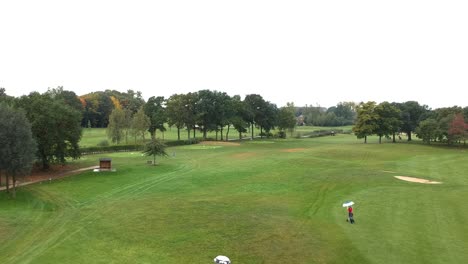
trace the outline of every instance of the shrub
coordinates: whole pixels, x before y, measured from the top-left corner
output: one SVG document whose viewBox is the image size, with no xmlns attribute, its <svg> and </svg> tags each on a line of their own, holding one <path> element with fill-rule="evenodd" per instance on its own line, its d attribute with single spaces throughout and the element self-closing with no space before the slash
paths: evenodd
<svg viewBox="0 0 468 264">
<path fill-rule="evenodd" d="M 278 135 L 279 138 L 285 139 L 286 137 L 286 132 L 284 131 L 279 131 L 277 135 Z"/>
<path fill-rule="evenodd" d="M 109 144 L 108 140 L 103 140 L 101 141 L 96 145 L 100 147 L 105 147 L 109 146 Z"/>
<path fill-rule="evenodd" d="M 259 134 L 261 137 L 271 137 L 274 135 L 270 132 L 266 133 L 267 132 L 263 132 Z"/>
</svg>

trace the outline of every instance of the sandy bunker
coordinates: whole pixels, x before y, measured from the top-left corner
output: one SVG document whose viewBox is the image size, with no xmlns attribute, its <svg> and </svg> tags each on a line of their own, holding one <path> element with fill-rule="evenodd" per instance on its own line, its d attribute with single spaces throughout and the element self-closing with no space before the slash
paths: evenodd
<svg viewBox="0 0 468 264">
<path fill-rule="evenodd" d="M 425 179 L 412 177 L 404 176 L 394 176 L 395 178 L 406 181 L 419 183 L 430 184 L 441 184 L 442 182 L 433 181 Z"/>
</svg>

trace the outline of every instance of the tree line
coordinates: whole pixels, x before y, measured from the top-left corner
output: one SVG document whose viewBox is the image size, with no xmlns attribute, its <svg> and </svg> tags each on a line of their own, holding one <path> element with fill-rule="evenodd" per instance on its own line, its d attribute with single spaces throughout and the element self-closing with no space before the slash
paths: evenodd
<svg viewBox="0 0 468 264">
<path fill-rule="evenodd" d="M 286 137 L 287 132 L 292 132 L 296 124 L 303 125 L 332 126 L 354 124 L 353 131 L 358 138 L 364 138 L 366 143 L 369 135 L 378 135 L 380 143 L 383 137 L 393 137 L 393 142 L 397 134 L 405 133 L 410 141 L 413 133 L 427 143 L 438 141 L 453 144 L 457 142 L 465 143 L 468 127 L 465 121 L 468 116 L 468 107 L 462 108 L 457 106 L 432 110 L 414 101 L 402 103 L 381 103 L 369 102 L 357 104 L 350 102 L 344 102 L 329 108 L 305 106 L 297 108 L 292 102 L 279 108 L 258 94 L 248 94 L 243 99 L 238 95 L 230 96 L 224 92 L 207 90 L 182 94 L 175 94 L 167 98 L 160 96 L 151 96 L 146 103 L 140 92 L 129 90 L 125 92 L 109 90 L 79 96 L 58 86 L 42 94 L 35 92 L 17 98 L 7 95 L 4 88 L 0 88 L 0 170 L 0 186 L 2 174 L 12 178 L 14 187 L 17 177 L 29 173 L 32 162 L 37 161 L 45 170 L 53 163 L 64 164 L 67 158 L 80 158 L 79 144 L 83 127 L 98 127 L 107 128 L 108 138 L 117 143 L 131 139 L 145 143 L 145 134 L 149 132 L 153 141 L 170 126 L 177 128 L 178 140 L 185 138 L 189 142 L 198 136 L 207 139 L 207 132 L 215 131 L 217 140 L 228 140 L 231 132 L 235 130 L 239 138 L 243 138 L 250 129 L 249 137 L 254 138 L 254 127 L 260 128 L 260 136 L 272 136 L 271 131 L 278 127 L 278 137 Z M 180 134 L 185 130 L 186 136 Z"/>
<path fill-rule="evenodd" d="M 175 94 L 167 98 L 160 96 L 152 96 L 134 113 L 127 108 L 117 105 L 110 114 L 107 130 L 109 138 L 116 143 L 126 140 L 128 135 L 132 136 L 135 141 L 144 139 L 144 133 L 148 130 L 153 140 L 160 133 L 164 133 L 168 126 L 177 128 L 178 141 L 185 137 L 180 133 L 185 129 L 187 141 L 195 139 L 198 131 L 203 139 L 207 138 L 207 132 L 216 132 L 216 140 L 228 140 L 230 132 L 234 129 L 238 134 L 239 138 L 251 128 L 251 137 L 254 137 L 252 128 L 256 125 L 260 130 L 260 136 L 272 136 L 271 131 L 277 127 L 280 131 L 280 136 L 285 138 L 287 130 L 292 131 L 296 125 L 295 106 L 291 103 L 284 107 L 279 108 L 274 104 L 263 99 L 262 95 L 254 94 L 246 95 L 243 101 L 239 95 L 230 96 L 224 92 L 205 90 L 183 94 Z"/>
<path fill-rule="evenodd" d="M 286 129 L 292 131 L 296 123 L 294 104 L 280 108 L 264 99 L 258 94 L 247 95 L 242 101 L 240 96 L 230 96 L 223 92 L 206 90 L 184 94 L 175 94 L 168 98 L 153 96 L 145 102 L 140 93 L 129 90 L 125 93 L 109 90 L 79 96 L 58 86 L 42 94 L 35 92 L 17 98 L 7 95 L 4 88 L 0 88 L 0 186 L 3 173 L 8 189 L 11 178 L 14 188 L 18 177 L 26 175 L 30 172 L 33 162 L 39 163 L 43 169 L 48 169 L 51 164 L 64 164 L 67 158 L 75 159 L 80 157 L 79 143 L 81 139 L 83 127 L 106 127 L 108 137 L 114 142 L 118 143 L 129 138 L 145 142 L 145 134 L 149 131 L 153 142 L 159 132 L 165 132 L 167 124 L 178 129 L 178 140 L 181 140 L 181 130 L 186 129 L 188 141 L 195 139 L 197 130 L 205 140 L 209 131 L 216 131 L 216 140 L 228 140 L 229 132 L 235 129 L 241 138 L 248 128 L 259 127 L 262 135 L 269 136 L 272 129 L 279 128 L 284 138 Z"/>
<path fill-rule="evenodd" d="M 371 135 L 377 135 L 381 144 L 382 137 L 391 138 L 395 143 L 397 133 L 399 137 L 401 133 L 406 134 L 408 142 L 412 140 L 412 134 L 415 133 L 417 137 L 429 145 L 432 142 L 440 142 L 448 144 L 465 143 L 468 136 L 468 124 L 464 121 L 468 119 L 468 107 L 463 108 L 458 106 L 439 108 L 432 110 L 426 105 L 421 105 L 415 101 L 409 101 L 402 103 L 395 103 L 383 102 L 379 104 L 370 100 L 369 102 L 362 102 L 356 106 L 357 117 L 353 130 L 354 134 L 359 138 L 364 138 L 364 142 L 367 142 L 367 137 Z"/>
</svg>

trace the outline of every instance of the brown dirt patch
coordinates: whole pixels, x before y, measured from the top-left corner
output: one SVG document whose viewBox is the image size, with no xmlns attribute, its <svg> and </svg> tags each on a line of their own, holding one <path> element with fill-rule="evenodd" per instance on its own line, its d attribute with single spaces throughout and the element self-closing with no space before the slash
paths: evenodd
<svg viewBox="0 0 468 264">
<path fill-rule="evenodd" d="M 412 177 L 402 176 L 394 176 L 395 178 L 406 181 L 419 183 L 430 184 L 441 184 L 442 182 L 433 181 L 425 179 Z"/>
<path fill-rule="evenodd" d="M 240 146 L 240 144 L 235 142 L 231 142 L 217 141 L 203 141 L 198 144 L 206 145 L 221 146 Z"/>
<path fill-rule="evenodd" d="M 231 156 L 235 159 L 245 159 L 256 156 L 258 154 L 254 153 L 246 152 L 244 153 L 238 153 Z"/>
<path fill-rule="evenodd" d="M 281 151 L 284 152 L 293 153 L 296 152 L 301 152 L 307 149 L 305 148 L 294 148 L 290 149 L 285 149 Z"/>
<path fill-rule="evenodd" d="M 60 165 L 51 166 L 49 170 L 45 171 L 38 168 L 33 168 L 33 169 L 30 175 L 20 178 L 17 182 L 18 186 L 26 185 L 38 182 L 57 179 L 73 175 L 83 171 L 95 169 L 93 168 L 98 168 L 98 166 L 93 166 L 84 168 L 80 168 L 75 166 L 65 165 L 64 166 Z M 6 179 L 2 174 L 2 185 L 0 188 L 0 190 L 4 190 L 6 187 L 4 186 Z M 10 185 L 12 188 L 12 181 Z M 11 177 L 10 180 L 11 181 Z"/>
</svg>

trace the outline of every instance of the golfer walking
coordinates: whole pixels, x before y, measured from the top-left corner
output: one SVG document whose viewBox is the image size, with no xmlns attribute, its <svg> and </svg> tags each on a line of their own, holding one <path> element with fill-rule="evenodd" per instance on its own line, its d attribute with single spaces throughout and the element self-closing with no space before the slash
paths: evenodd
<svg viewBox="0 0 468 264">
<path fill-rule="evenodd" d="M 354 222 L 353 214 L 353 210 L 352 206 L 349 206 L 348 209 L 349 220 L 352 225 Z"/>
</svg>

